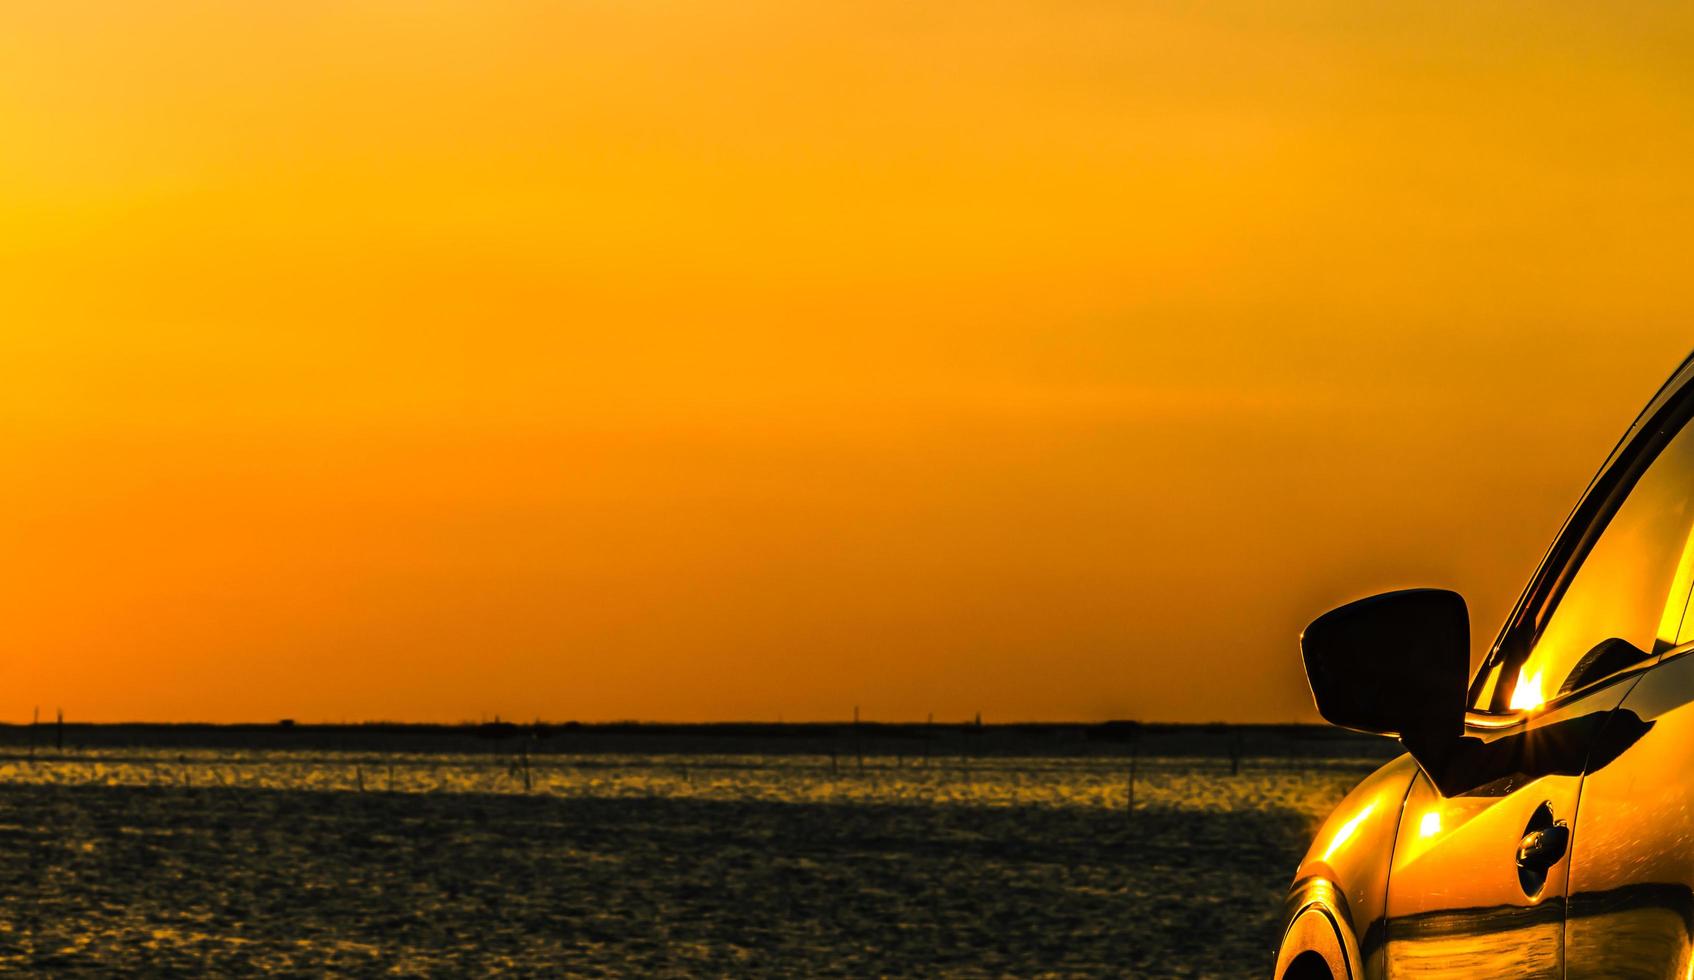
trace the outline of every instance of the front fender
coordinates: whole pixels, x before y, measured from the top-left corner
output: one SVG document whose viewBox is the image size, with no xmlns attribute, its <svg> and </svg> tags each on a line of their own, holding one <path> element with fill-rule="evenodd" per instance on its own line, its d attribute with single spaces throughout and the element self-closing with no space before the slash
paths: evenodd
<svg viewBox="0 0 1694 980">
<path fill-rule="evenodd" d="M 1278 960 L 1278 975 L 1305 950 L 1312 950 L 1329 962 L 1338 956 L 1345 960 L 1345 974 L 1331 966 L 1336 975 L 1377 980 L 1384 976 L 1382 955 L 1386 928 L 1385 919 L 1388 873 L 1403 804 L 1419 765 L 1405 754 L 1383 766 L 1352 790 L 1324 822 L 1299 867 L 1283 907 L 1283 938 Z M 1326 949 L 1325 929 L 1334 929 L 1333 949 Z"/>
</svg>

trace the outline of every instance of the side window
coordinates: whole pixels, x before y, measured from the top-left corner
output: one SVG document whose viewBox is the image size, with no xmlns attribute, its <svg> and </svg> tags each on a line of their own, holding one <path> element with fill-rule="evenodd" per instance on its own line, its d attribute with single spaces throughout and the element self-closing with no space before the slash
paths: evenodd
<svg viewBox="0 0 1694 980">
<path fill-rule="evenodd" d="M 1527 653 L 1517 664 L 1506 663 L 1495 705 L 1514 709 L 1532 707 L 1645 659 L 1676 643 L 1687 603 L 1694 546 L 1694 425 L 1685 425 L 1641 475 L 1611 517 L 1555 603 L 1538 634 L 1528 640 Z"/>
</svg>

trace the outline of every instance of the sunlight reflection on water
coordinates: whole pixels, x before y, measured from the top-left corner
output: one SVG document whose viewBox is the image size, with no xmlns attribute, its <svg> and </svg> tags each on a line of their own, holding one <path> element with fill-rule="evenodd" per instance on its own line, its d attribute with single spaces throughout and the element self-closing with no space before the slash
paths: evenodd
<svg viewBox="0 0 1694 980">
<path fill-rule="evenodd" d="M 1012 758 L 921 760 L 866 759 L 862 766 L 852 759 L 797 755 L 476 755 L 303 752 L 201 749 L 173 752 L 150 750 L 112 750 L 0 762 L 0 783 L 43 785 L 156 786 L 352 792 L 530 794 L 560 797 L 701 799 L 730 801 L 1124 808 L 1129 798 L 1130 766 L 1125 758 L 1042 759 Z M 1375 763 L 1368 759 L 1303 760 L 1297 768 L 1272 759 L 1232 774 L 1211 759 L 1146 757 L 1135 764 L 1136 806 L 1236 812 L 1278 807 L 1321 815 Z"/>
</svg>

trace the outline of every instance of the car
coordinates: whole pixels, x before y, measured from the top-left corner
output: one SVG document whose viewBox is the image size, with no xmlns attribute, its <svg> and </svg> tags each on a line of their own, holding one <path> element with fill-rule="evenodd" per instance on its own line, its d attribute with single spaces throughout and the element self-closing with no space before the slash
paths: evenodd
<svg viewBox="0 0 1694 980">
<path fill-rule="evenodd" d="M 1325 613 L 1301 633 L 1300 650 L 1318 713 L 1327 723 L 1397 738 L 1406 751 L 1354 787 L 1320 827 L 1286 896 L 1274 975 L 1285 980 L 1428 977 L 1694 977 L 1694 611 L 1688 607 L 1694 572 L 1694 359 L 1691 355 L 1653 397 L 1585 490 L 1474 674 L 1470 670 L 1469 611 L 1459 594 L 1441 589 L 1412 589 L 1365 598 Z"/>
</svg>

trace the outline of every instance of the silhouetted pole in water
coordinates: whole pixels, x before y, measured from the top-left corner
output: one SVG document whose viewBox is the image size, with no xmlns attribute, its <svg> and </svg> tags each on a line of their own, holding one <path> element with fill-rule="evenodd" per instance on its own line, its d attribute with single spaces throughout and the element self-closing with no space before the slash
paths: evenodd
<svg viewBox="0 0 1694 980">
<path fill-rule="evenodd" d="M 858 769 L 862 772 L 864 768 L 864 759 L 860 729 L 860 715 L 859 706 L 855 705 L 853 719 L 854 743 Z"/>
<path fill-rule="evenodd" d="M 1135 792 L 1137 773 L 1139 742 L 1138 736 L 1132 736 L 1132 748 L 1129 773 L 1127 812 L 1133 814 L 1135 807 Z"/>
<path fill-rule="evenodd" d="M 1231 735 L 1229 743 L 1229 753 L 1231 764 L 1231 775 L 1238 775 L 1242 751 L 1241 737 L 1238 733 Z"/>
<path fill-rule="evenodd" d="M 63 713 L 62 708 L 57 709 L 55 747 L 57 752 L 63 753 Z"/>
<path fill-rule="evenodd" d="M 35 757 L 36 737 L 36 733 L 39 722 L 39 705 L 34 708 L 30 729 L 29 748 L 29 756 L 32 761 Z"/>
</svg>

